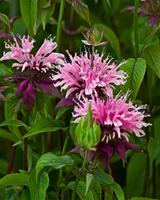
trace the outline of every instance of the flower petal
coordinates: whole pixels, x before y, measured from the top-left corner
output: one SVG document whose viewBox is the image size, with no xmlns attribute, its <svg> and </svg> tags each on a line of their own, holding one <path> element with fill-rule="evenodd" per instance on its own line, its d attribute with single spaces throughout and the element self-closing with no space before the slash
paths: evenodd
<svg viewBox="0 0 160 200">
<path fill-rule="evenodd" d="M 27 88 L 28 84 L 29 81 L 27 80 L 22 81 L 18 86 L 17 89 L 16 93 L 18 98 L 19 93 L 23 92 L 26 88 Z"/>
<path fill-rule="evenodd" d="M 57 105 L 55 109 L 56 109 L 62 106 L 68 107 L 68 106 L 76 104 L 75 103 L 75 101 L 78 101 L 76 97 L 74 95 L 70 94 L 67 98 L 63 98 Z"/>
<path fill-rule="evenodd" d="M 36 82 L 36 86 L 44 93 L 48 95 L 54 96 L 60 99 L 64 98 L 62 96 L 55 86 L 51 83 L 40 82 Z"/>
<path fill-rule="evenodd" d="M 109 159 L 111 159 L 111 158 L 113 154 L 113 146 L 108 143 L 104 146 L 103 150 L 105 150 L 103 151 L 107 153 Z"/>
<path fill-rule="evenodd" d="M 24 90 L 22 94 L 23 102 L 25 105 L 26 109 L 29 113 L 30 114 L 33 108 L 35 101 L 36 97 L 36 93 L 37 91 L 35 87 L 34 88 L 34 83 L 35 82 L 31 81 L 28 83 L 28 87 Z"/>
<path fill-rule="evenodd" d="M 121 158 L 127 163 L 127 160 L 125 154 L 125 147 L 119 143 L 114 143 L 116 142 L 112 143 L 116 151 Z"/>
</svg>

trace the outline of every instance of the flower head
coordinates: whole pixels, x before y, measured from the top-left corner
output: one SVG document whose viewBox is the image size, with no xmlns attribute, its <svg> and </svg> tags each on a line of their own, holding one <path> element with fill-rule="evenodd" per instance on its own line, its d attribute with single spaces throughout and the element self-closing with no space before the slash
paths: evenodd
<svg viewBox="0 0 160 200">
<path fill-rule="evenodd" d="M 79 122 L 80 118 L 85 116 L 87 112 L 90 103 L 91 103 L 92 115 L 93 121 L 100 125 L 101 131 L 101 141 L 95 146 L 97 151 L 90 151 L 89 154 L 88 161 L 92 160 L 96 156 L 104 157 L 106 165 L 106 169 L 108 166 L 108 161 L 112 156 L 115 150 L 121 158 L 126 161 L 125 152 L 126 150 L 130 149 L 134 151 L 140 151 L 140 149 L 130 143 L 129 138 L 129 134 L 133 133 L 138 137 L 145 135 L 144 131 L 141 129 L 151 124 L 142 121 L 144 117 L 148 117 L 141 111 L 147 107 L 142 105 L 140 106 L 136 106 L 132 105 L 132 102 L 126 103 L 127 98 L 127 94 L 121 97 L 120 94 L 115 97 L 116 98 L 110 97 L 107 100 L 103 99 L 103 100 L 93 97 L 89 100 L 90 99 L 85 98 L 79 102 L 77 107 L 75 107 L 73 117 L 76 118 L 74 122 L 75 123 Z"/>
<path fill-rule="evenodd" d="M 28 112 L 32 112 L 31 111 L 34 105 L 36 97 L 36 87 L 40 89 L 43 92 L 49 95 L 52 95 L 61 98 L 60 94 L 53 84 L 55 81 L 51 80 L 50 77 L 55 65 L 58 64 L 62 64 L 64 63 L 63 59 L 64 55 L 58 53 L 54 53 L 52 52 L 56 47 L 57 46 L 56 42 L 53 42 L 53 39 L 46 39 L 35 55 L 35 56 L 30 53 L 33 48 L 33 43 L 36 41 L 27 36 L 28 37 L 23 36 L 22 39 L 20 36 L 21 44 L 22 45 L 19 45 L 17 39 L 13 35 L 13 38 L 15 42 L 15 44 L 5 44 L 5 47 L 11 50 L 10 52 L 4 53 L 3 57 L 0 60 L 0 61 L 12 59 L 18 61 L 18 63 L 13 63 L 12 67 L 16 67 L 16 71 L 14 76 L 6 78 L 5 79 L 5 80 L 14 81 L 18 81 L 20 82 L 17 89 L 17 97 L 21 92 L 22 94 L 23 101 Z"/>
<path fill-rule="evenodd" d="M 53 78 L 53 80 L 57 80 L 57 82 L 54 86 L 62 86 L 60 90 L 64 90 L 68 88 L 71 88 L 67 91 L 66 96 L 67 97 L 72 93 L 77 94 L 78 98 L 80 99 L 82 95 L 90 95 L 94 94 L 95 96 L 108 95 L 108 96 L 112 95 L 114 87 L 114 83 L 116 85 L 125 84 L 127 75 L 123 70 L 117 71 L 121 64 L 117 65 L 114 63 L 110 63 L 111 61 L 108 56 L 107 58 L 103 60 L 103 53 L 100 57 L 97 53 L 94 53 L 93 63 L 93 67 L 92 65 L 91 56 L 92 58 L 91 54 L 86 51 L 79 56 L 75 55 L 73 58 L 68 52 L 71 62 L 72 63 L 64 62 L 66 63 L 62 66 L 58 66 L 59 72 Z"/>
<path fill-rule="evenodd" d="M 100 43 L 102 39 L 105 27 L 104 30 L 103 28 L 101 35 L 100 33 L 96 28 L 95 26 L 94 30 L 91 30 L 87 31 L 86 35 L 83 33 L 82 33 L 84 37 L 86 40 L 82 40 L 82 42 L 86 45 L 100 46 L 105 45 L 110 42 L 108 41 L 107 41 Z"/>
</svg>

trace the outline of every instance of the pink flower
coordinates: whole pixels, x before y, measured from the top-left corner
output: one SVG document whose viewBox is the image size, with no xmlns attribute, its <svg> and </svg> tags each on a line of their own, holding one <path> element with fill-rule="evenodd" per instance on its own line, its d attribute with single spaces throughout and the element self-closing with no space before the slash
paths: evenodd
<svg viewBox="0 0 160 200">
<path fill-rule="evenodd" d="M 53 70 L 56 64 L 64 64 L 63 57 L 64 59 L 64 55 L 58 53 L 54 53 L 52 52 L 56 47 L 57 46 L 56 42 L 53 42 L 53 39 L 45 39 L 44 43 L 42 45 L 34 56 L 30 53 L 33 48 L 33 43 L 36 41 L 28 36 L 27 37 L 23 36 L 22 39 L 20 36 L 21 45 L 19 45 L 17 39 L 13 35 L 13 38 L 15 42 L 15 44 L 5 44 L 5 47 L 11 50 L 10 52 L 4 53 L 3 57 L 0 60 L 0 61 L 13 59 L 14 60 L 18 61 L 18 63 L 13 63 L 12 67 L 17 67 L 16 70 L 15 75 L 12 77 L 5 78 L 5 80 L 14 81 L 18 80 L 20 82 L 17 89 L 17 97 L 21 92 L 22 94 L 23 101 L 28 112 L 32 112 L 31 111 L 34 105 L 36 97 L 36 87 L 40 89 L 43 92 L 49 95 L 55 96 L 59 98 L 61 98 L 61 94 L 59 92 L 52 83 L 56 82 L 50 79 Z"/>
<path fill-rule="evenodd" d="M 108 161 L 112 156 L 115 150 L 121 158 L 126 161 L 125 152 L 129 149 L 136 151 L 141 151 L 138 147 L 131 144 L 129 140 L 129 134 L 133 133 L 138 137 L 144 136 L 145 134 L 142 128 L 151 125 L 143 121 L 144 117 L 150 116 L 145 114 L 142 110 L 147 107 L 144 105 L 138 106 L 134 106 L 130 100 L 128 104 L 126 102 L 128 94 L 123 96 L 119 94 L 114 98 L 109 96 L 107 100 L 103 99 L 103 100 L 93 97 L 90 99 L 84 98 L 77 103 L 78 106 L 74 108 L 73 118 L 74 117 L 76 118 L 74 123 L 78 123 L 82 115 L 83 119 L 87 113 L 89 105 L 91 102 L 92 115 L 93 119 L 96 123 L 100 125 L 101 131 L 101 141 L 95 146 L 97 151 L 89 151 L 88 162 L 96 156 L 100 157 L 104 159 L 106 166 L 106 170 L 108 167 Z M 78 148 L 80 147 L 75 147 Z"/>
<path fill-rule="evenodd" d="M 121 64 L 117 66 L 115 63 L 111 63 L 111 59 L 107 58 L 103 60 L 103 53 L 100 57 L 97 53 L 94 53 L 93 66 L 91 64 L 91 54 L 89 54 L 86 50 L 84 54 L 82 52 L 81 56 L 77 56 L 77 53 L 73 58 L 68 51 L 69 58 L 70 56 L 71 63 L 67 62 L 62 66 L 58 66 L 59 72 L 53 78 L 53 80 L 57 80 L 57 82 L 54 86 L 62 86 L 60 90 L 66 90 L 67 88 L 71 88 L 67 91 L 66 95 L 66 99 L 71 93 L 77 94 L 79 98 L 80 99 L 82 95 L 90 95 L 94 94 L 96 96 L 104 96 L 104 94 L 108 96 L 112 95 L 114 87 L 114 83 L 116 85 L 125 84 L 127 75 L 123 70 L 117 71 Z"/>
</svg>

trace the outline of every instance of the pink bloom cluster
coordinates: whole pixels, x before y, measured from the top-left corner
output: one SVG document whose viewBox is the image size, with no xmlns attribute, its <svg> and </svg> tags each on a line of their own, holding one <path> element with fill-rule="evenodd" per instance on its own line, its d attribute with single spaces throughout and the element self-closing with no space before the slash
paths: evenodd
<svg viewBox="0 0 160 200">
<path fill-rule="evenodd" d="M 19 62 L 15 63 L 11 66 L 16 67 L 15 75 L 4 79 L 12 82 L 16 81 L 20 82 L 17 89 L 17 96 L 21 95 L 26 108 L 29 113 L 32 111 L 35 102 L 36 96 L 36 92 L 37 92 L 36 88 L 39 88 L 43 92 L 49 95 L 55 96 L 59 98 L 63 97 L 55 87 L 54 84 L 55 81 L 51 80 L 50 76 L 51 77 L 54 66 L 58 64 L 63 64 L 64 55 L 57 53 L 52 52 L 57 46 L 56 42 L 53 42 L 53 39 L 46 39 L 37 52 L 35 56 L 30 53 L 33 48 L 33 44 L 35 41 L 28 36 L 18 37 L 13 37 L 15 44 L 5 44 L 5 47 L 11 50 L 3 55 L 0 61 L 13 59 Z M 20 45 L 18 44 L 18 40 L 22 44 Z"/>
<path fill-rule="evenodd" d="M 71 88 L 67 91 L 66 95 L 66 99 L 71 93 L 77 94 L 78 98 L 80 99 L 82 95 L 89 95 L 93 94 L 96 96 L 100 96 L 100 94 L 104 94 L 108 96 L 112 96 L 114 87 L 114 84 L 117 85 L 125 84 L 127 75 L 124 71 L 120 70 L 118 71 L 119 68 L 121 64 L 117 65 L 115 63 L 111 63 L 111 59 L 107 58 L 103 60 L 103 53 L 100 57 L 97 53 L 94 53 L 93 63 L 93 67 L 92 64 L 92 56 L 86 50 L 84 54 L 82 52 L 81 56 L 77 56 L 77 53 L 73 58 L 68 52 L 71 62 L 72 63 L 66 62 L 61 66 L 57 66 L 57 67 L 59 71 L 56 76 L 55 74 L 52 80 L 56 80 L 58 82 L 54 85 L 57 86 L 62 86 L 60 90 L 66 90 L 67 88 Z"/>
<path fill-rule="evenodd" d="M 87 113 L 89 105 L 91 102 L 92 116 L 94 122 L 95 120 L 98 125 L 99 123 L 102 131 L 101 140 L 102 141 L 106 141 L 107 144 L 109 140 L 113 140 L 118 138 L 121 139 L 123 138 L 129 141 L 128 137 L 129 137 L 128 131 L 130 133 L 134 133 L 138 137 L 145 135 L 144 130 L 143 132 L 142 127 L 145 127 L 151 124 L 143 122 L 142 120 L 149 115 L 145 115 L 141 110 L 145 109 L 146 107 L 145 105 L 137 106 L 133 106 L 131 101 L 128 103 L 126 103 L 127 98 L 127 94 L 123 96 L 119 94 L 115 98 L 111 97 L 109 97 L 106 101 L 105 99 L 101 100 L 102 99 L 92 97 L 92 99 L 89 99 L 85 98 L 78 103 L 77 104 L 79 105 L 74 108 L 75 113 L 72 116 L 76 118 L 74 122 L 77 123 L 80 119 L 82 115 L 84 117 Z"/>
<path fill-rule="evenodd" d="M 62 64 L 63 62 L 62 58 L 64 58 L 64 55 L 59 53 L 54 53 L 52 52 L 57 46 L 56 42 L 53 42 L 53 40 L 51 37 L 50 40 L 46 39 L 45 38 L 44 42 L 39 49 L 35 55 L 34 57 L 31 53 L 30 55 L 30 53 L 34 46 L 33 47 L 33 43 L 36 41 L 28 36 L 27 37 L 23 36 L 23 38 L 20 38 L 21 44 L 21 46 L 19 45 L 17 40 L 16 37 L 13 36 L 13 38 L 15 42 L 16 43 L 12 44 L 5 43 L 5 48 L 11 50 L 10 52 L 4 53 L 3 57 L 0 60 L 0 61 L 13 59 L 18 61 L 20 63 L 15 63 L 14 62 L 13 67 L 19 67 L 24 71 L 26 67 L 28 67 L 32 69 L 36 68 L 39 72 L 40 70 L 45 72 L 49 69 L 54 67 L 50 64 L 53 63 L 58 64 Z"/>
</svg>

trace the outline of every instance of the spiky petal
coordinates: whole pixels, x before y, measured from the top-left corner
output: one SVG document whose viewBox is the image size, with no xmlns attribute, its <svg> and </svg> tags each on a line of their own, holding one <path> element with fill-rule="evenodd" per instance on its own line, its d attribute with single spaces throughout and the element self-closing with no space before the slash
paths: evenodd
<svg viewBox="0 0 160 200">
<path fill-rule="evenodd" d="M 92 67 L 91 54 L 86 51 L 84 54 L 82 52 L 81 56 L 77 56 L 77 53 L 73 58 L 68 51 L 69 58 L 70 56 L 71 63 L 67 62 L 62 66 L 57 67 L 59 71 L 56 76 L 55 74 L 52 80 L 56 80 L 58 82 L 54 85 L 57 86 L 62 86 L 60 90 L 65 90 L 68 88 L 70 88 L 66 94 L 66 99 L 71 93 L 76 94 L 81 98 L 82 94 L 85 95 L 90 95 L 94 94 L 97 97 L 99 92 L 104 94 L 108 96 L 112 95 L 114 87 L 114 83 L 116 85 L 125 84 L 127 75 L 124 71 L 120 70 L 118 72 L 118 68 L 119 68 L 121 64 L 117 65 L 113 62 L 114 63 L 110 63 L 110 58 L 108 57 L 103 60 L 103 53 L 100 57 L 96 51 L 94 54 L 93 65 Z"/>
</svg>

